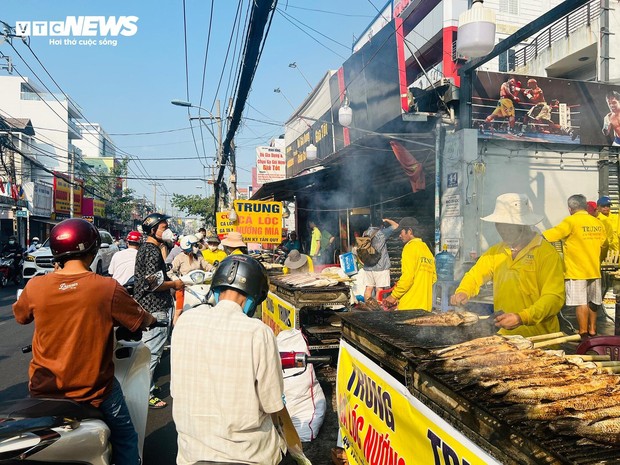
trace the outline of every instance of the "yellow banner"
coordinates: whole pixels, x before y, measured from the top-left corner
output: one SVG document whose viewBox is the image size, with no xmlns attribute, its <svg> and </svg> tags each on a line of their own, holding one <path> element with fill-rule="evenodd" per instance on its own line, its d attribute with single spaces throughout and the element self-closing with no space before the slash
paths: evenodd
<svg viewBox="0 0 620 465">
<path fill-rule="evenodd" d="M 341 341 L 338 364 L 337 383 L 337 404 L 340 429 L 350 465 L 381 465 L 385 464 L 404 465 L 478 465 L 499 463 L 411 394 L 403 385 L 368 358 L 344 341 Z"/>
<path fill-rule="evenodd" d="M 280 244 L 282 241 L 282 202 L 276 202 L 254 201 L 248 200 L 234 200 L 234 208 L 238 217 L 236 222 L 231 222 L 228 217 L 229 212 L 217 212 L 216 217 L 218 234 L 224 235 L 232 231 L 237 231 L 242 234 L 244 242 L 267 244 Z"/>
<path fill-rule="evenodd" d="M 222 238 L 229 233 L 236 230 L 235 224 L 229 219 L 229 212 L 216 212 L 216 230 L 219 237 Z"/>
<path fill-rule="evenodd" d="M 102 218 L 106 217 L 105 216 L 105 205 L 104 201 L 96 199 L 94 199 L 93 202 L 93 215 Z"/>
<path fill-rule="evenodd" d="M 269 292 L 267 299 L 262 304 L 262 321 L 272 329 L 275 335 L 277 335 L 282 331 L 296 328 L 297 310 L 293 305 L 280 298 L 273 293 Z"/>
</svg>

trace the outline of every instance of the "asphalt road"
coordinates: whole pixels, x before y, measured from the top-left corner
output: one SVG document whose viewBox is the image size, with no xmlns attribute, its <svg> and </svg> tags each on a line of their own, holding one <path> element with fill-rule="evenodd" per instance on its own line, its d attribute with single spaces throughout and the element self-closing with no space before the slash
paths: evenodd
<svg viewBox="0 0 620 465">
<path fill-rule="evenodd" d="M 0 290 L 0 400 L 10 400 L 22 398 L 28 395 L 27 385 L 30 354 L 22 354 L 21 348 L 31 343 L 34 325 L 21 326 L 14 321 L 11 306 L 15 302 L 16 287 L 12 285 Z M 170 378 L 169 351 L 166 350 L 156 374 L 161 398 L 168 402 L 169 406 L 159 410 L 149 410 L 144 450 L 144 465 L 170 465 L 175 463 L 177 448 L 177 436 L 172 417 L 170 390 Z M 304 450 L 313 465 L 331 465 L 330 450 L 336 444 L 337 424 L 336 414 L 331 407 L 332 387 L 329 383 L 322 383 L 328 403 L 325 421 L 318 438 L 314 442 L 304 444 Z M 293 458 L 287 457 L 283 460 L 282 465 L 295 465 Z"/>
</svg>

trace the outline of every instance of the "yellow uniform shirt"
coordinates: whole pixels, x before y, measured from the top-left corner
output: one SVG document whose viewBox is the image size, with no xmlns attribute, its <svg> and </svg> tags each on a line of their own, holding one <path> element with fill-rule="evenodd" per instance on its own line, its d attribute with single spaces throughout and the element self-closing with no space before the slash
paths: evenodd
<svg viewBox="0 0 620 465">
<path fill-rule="evenodd" d="M 236 249 L 235 249 L 229 254 L 232 255 L 240 255 L 245 253 L 240 249 L 238 248 Z"/>
<path fill-rule="evenodd" d="M 435 267 L 435 260 L 427 245 L 419 238 L 414 238 L 407 243 L 404 247 L 402 253 L 401 265 L 402 273 L 391 294 L 394 298 L 398 300 L 398 310 L 405 310 L 424 309 L 422 310 L 432 311 L 432 288 L 437 279 Z"/>
<path fill-rule="evenodd" d="M 321 231 L 316 227 L 314 227 L 312 231 L 310 249 L 310 256 L 315 256 L 319 254 L 320 246 L 321 235 Z"/>
<path fill-rule="evenodd" d="M 608 243 L 609 251 L 619 251 L 619 246 L 617 234 L 614 228 L 614 219 L 611 214 L 608 217 L 599 212 L 596 218 L 600 220 L 603 224 L 605 228 Z"/>
<path fill-rule="evenodd" d="M 220 249 L 213 251 L 212 252 L 209 248 L 202 250 L 202 254 L 204 259 L 209 263 L 212 264 L 216 261 L 222 262 L 221 261 L 228 256 L 225 251 Z"/>
<path fill-rule="evenodd" d="M 504 242 L 494 245 L 482 255 L 473 267 L 465 275 L 455 293 L 463 292 L 470 297 L 477 295 L 482 285 L 492 280 L 493 284 L 495 310 L 501 310 L 506 313 L 518 313 L 523 325 L 513 330 L 500 329 L 499 333 L 528 336 L 557 332 L 560 328 L 557 316 L 565 301 L 565 291 L 562 262 L 561 258 L 554 247 L 537 234 L 524 249 L 523 248 L 513 260 L 511 250 Z"/>
<path fill-rule="evenodd" d="M 563 240 L 563 247 L 565 271 L 565 279 L 581 280 L 588 279 L 596 279 L 601 277 L 600 268 L 601 247 L 606 246 L 607 239 L 604 225 L 597 219 L 582 210 L 577 212 L 566 218 L 555 227 L 544 232 L 543 236 L 550 242 Z"/>
</svg>

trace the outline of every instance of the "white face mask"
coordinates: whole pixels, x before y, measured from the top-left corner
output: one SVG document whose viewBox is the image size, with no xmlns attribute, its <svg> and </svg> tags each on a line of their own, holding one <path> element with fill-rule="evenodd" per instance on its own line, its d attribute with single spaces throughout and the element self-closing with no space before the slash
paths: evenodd
<svg viewBox="0 0 620 465">
<path fill-rule="evenodd" d="M 209 250 L 214 251 L 218 249 L 218 246 L 216 245 L 208 244 L 208 246 Z"/>
<path fill-rule="evenodd" d="M 16 243 L 15 242 L 14 240 L 10 240 L 9 239 L 8 244 L 12 245 Z"/>
<path fill-rule="evenodd" d="M 161 240 L 165 242 L 169 242 L 169 243 L 174 241 L 174 234 L 171 229 L 166 229 L 162 234 Z"/>
</svg>

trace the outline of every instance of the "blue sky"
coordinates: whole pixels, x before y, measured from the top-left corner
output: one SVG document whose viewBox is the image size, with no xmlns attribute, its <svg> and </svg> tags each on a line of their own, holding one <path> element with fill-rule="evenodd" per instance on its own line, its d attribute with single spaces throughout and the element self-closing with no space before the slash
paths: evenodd
<svg viewBox="0 0 620 465">
<path fill-rule="evenodd" d="M 204 89 L 202 79 L 211 4 L 210 0 L 186 0 L 189 83 L 189 100 L 186 91 L 183 15 L 183 0 L 166 1 L 74 0 L 2 0 L 0 20 L 15 26 L 16 21 L 63 20 L 68 16 L 138 16 L 138 33 L 129 37 L 118 36 L 116 45 L 54 45 L 49 43 L 50 37 L 31 37 L 31 47 L 62 89 L 76 101 L 89 121 L 100 123 L 121 149 L 142 160 L 140 164 L 131 161 L 131 176 L 144 176 L 145 171 L 152 177 L 181 176 L 201 176 L 203 171 L 190 131 L 187 109 L 169 104 L 172 99 L 188 100 L 202 106 L 210 110 L 216 97 L 222 99 L 222 112 L 225 107 L 224 99 L 232 93 L 229 85 L 230 65 L 226 68 L 220 90 L 216 93 L 239 2 L 231 0 L 214 0 L 214 10 Z M 311 91 L 302 74 L 315 86 L 328 69 L 337 69 L 349 55 L 353 37 L 359 37 L 384 4 L 385 0 L 280 0 L 254 81 L 244 116 L 263 121 L 284 122 L 293 111 L 286 98 L 296 107 Z M 255 147 L 282 133 L 284 127 L 246 120 L 236 136 L 239 186 L 247 186 L 251 181 L 250 169 L 255 160 Z M 158 194 L 192 194 L 205 193 L 201 181 L 159 181 Z M 13 45 L 50 89 L 59 91 L 24 45 L 17 39 Z M 200 157 L 215 155 L 215 145 L 208 131 L 204 130 L 204 152 L 198 121 L 193 121 Z M 0 45 L 0 52 L 11 56 L 18 71 L 25 76 L 34 76 L 7 43 Z M 144 181 L 130 180 L 129 186 L 149 199 L 153 199 L 153 186 Z M 245 16 L 249 0 L 242 0 L 242 26 L 246 24 Z M 120 135 L 171 130 L 176 131 L 145 135 Z M 165 197 L 158 195 L 158 205 L 164 205 Z M 297 70 L 287 66 L 292 62 L 297 62 Z M 284 96 L 273 92 L 274 88 L 280 88 Z M 232 82 L 239 69 L 234 66 Z M 191 116 L 198 116 L 197 110 L 192 109 Z M 191 159 L 160 160 L 178 157 Z"/>
</svg>

